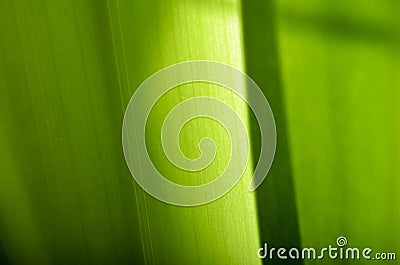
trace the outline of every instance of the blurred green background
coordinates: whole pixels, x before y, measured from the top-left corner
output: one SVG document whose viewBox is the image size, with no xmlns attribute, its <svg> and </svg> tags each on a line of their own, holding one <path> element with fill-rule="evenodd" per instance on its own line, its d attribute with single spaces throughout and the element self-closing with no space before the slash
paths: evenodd
<svg viewBox="0 0 400 265">
<path fill-rule="evenodd" d="M 259 260 L 257 252 L 264 242 L 275 247 L 325 247 L 335 243 L 337 236 L 346 236 L 351 247 L 370 247 L 375 251 L 400 253 L 400 18 L 400 2 L 395 0 L 366 1 L 212 0 L 151 0 L 147 1 L 125 0 L 41 0 L 35 1 L 1 0 L 0 8 L 0 264 L 262 264 L 395 264 L 397 261 L 307 260 L 301 261 Z M 178 207 L 165 204 L 147 195 L 133 180 L 124 161 L 121 143 L 121 129 L 124 110 L 136 87 L 150 75 L 166 66 L 188 60 L 212 60 L 226 63 L 244 71 L 260 85 L 271 104 L 277 125 L 278 144 L 275 160 L 267 179 L 254 194 L 247 192 L 252 166 L 257 160 L 258 141 L 254 120 L 248 117 L 248 127 L 253 133 L 253 153 L 251 164 L 238 185 L 224 197 L 207 205 L 195 207 Z M 206 86 L 178 92 L 161 105 L 161 109 L 201 92 L 223 98 L 246 118 L 247 108 L 230 94 Z M 214 125 L 199 123 L 192 133 L 214 132 Z M 158 144 L 149 145 L 154 160 L 163 163 Z M 188 146 L 192 144 L 189 132 L 182 140 Z M 215 137 L 224 140 L 227 135 L 217 131 Z M 222 157 L 216 165 L 224 165 L 226 158 Z M 156 133 L 156 124 L 148 129 Z"/>
</svg>

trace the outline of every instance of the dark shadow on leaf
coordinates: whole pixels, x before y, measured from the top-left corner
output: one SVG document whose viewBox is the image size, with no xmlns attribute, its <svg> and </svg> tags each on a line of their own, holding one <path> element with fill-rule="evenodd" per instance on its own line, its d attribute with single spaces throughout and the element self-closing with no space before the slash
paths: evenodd
<svg viewBox="0 0 400 265">
<path fill-rule="evenodd" d="M 260 239 L 263 245 L 266 241 L 269 247 L 284 247 L 288 248 L 295 247 L 299 248 L 301 244 L 298 220 L 289 150 L 286 121 L 281 80 L 279 71 L 280 67 L 276 44 L 273 3 L 269 0 L 265 1 L 246 0 L 242 1 L 244 42 L 246 62 L 246 73 L 260 86 L 267 98 L 273 111 L 277 129 L 277 147 L 274 161 L 268 176 L 264 182 L 256 191 L 259 220 Z M 275 258 L 273 260 L 265 259 L 264 263 L 283 264 L 303 264 L 303 260 L 282 260 Z M 259 143 L 258 135 L 252 134 L 253 145 L 255 145 L 254 158 L 259 159 L 259 147 L 257 151 Z M 254 120 L 251 125 L 253 134 L 258 130 L 258 125 Z"/>
</svg>

